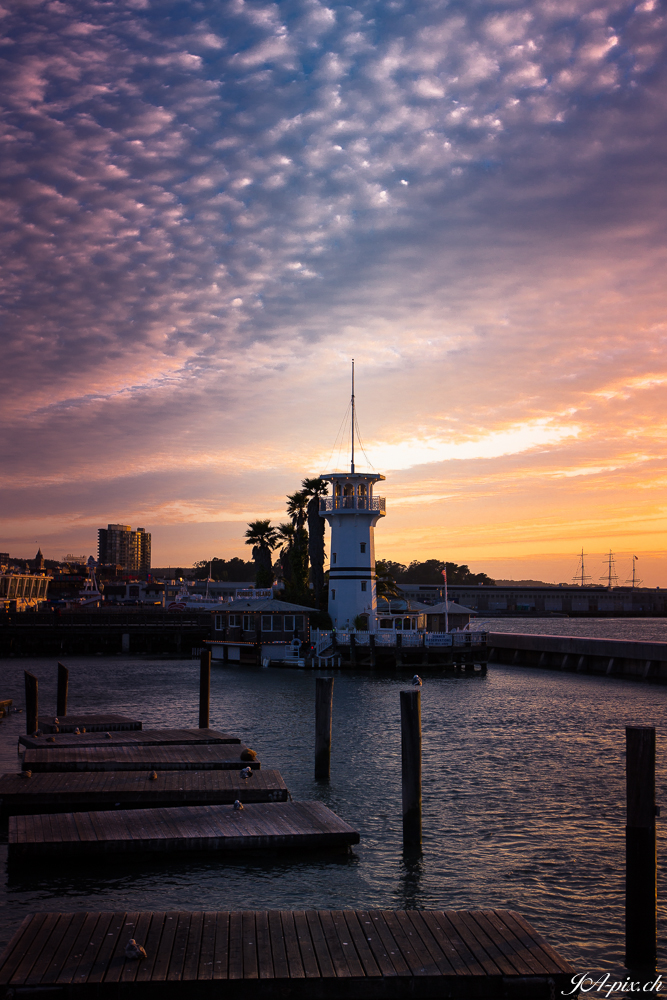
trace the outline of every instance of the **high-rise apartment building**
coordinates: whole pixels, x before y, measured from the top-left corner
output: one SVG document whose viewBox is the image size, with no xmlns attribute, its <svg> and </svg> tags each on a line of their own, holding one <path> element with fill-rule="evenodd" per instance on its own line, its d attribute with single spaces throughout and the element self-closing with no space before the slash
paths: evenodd
<svg viewBox="0 0 667 1000">
<path fill-rule="evenodd" d="M 129 525 L 117 524 L 109 524 L 107 529 L 98 529 L 98 559 L 101 564 L 113 564 L 122 566 L 125 570 L 147 572 L 151 569 L 151 534 L 146 532 L 144 528 L 138 528 L 134 532 Z"/>
</svg>

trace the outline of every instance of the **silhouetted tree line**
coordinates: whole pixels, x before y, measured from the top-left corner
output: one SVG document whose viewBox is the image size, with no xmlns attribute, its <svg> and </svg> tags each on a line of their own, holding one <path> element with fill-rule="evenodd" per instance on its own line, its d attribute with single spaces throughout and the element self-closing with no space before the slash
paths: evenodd
<svg viewBox="0 0 667 1000">
<path fill-rule="evenodd" d="M 484 573 L 472 573 L 467 565 L 433 559 L 423 561 L 414 560 L 408 565 L 388 560 L 378 560 L 376 566 L 382 565 L 384 577 L 397 583 L 416 584 L 443 584 L 442 571 L 446 569 L 448 584 L 463 585 L 481 584 L 486 585 L 494 585 L 494 580 Z"/>
</svg>

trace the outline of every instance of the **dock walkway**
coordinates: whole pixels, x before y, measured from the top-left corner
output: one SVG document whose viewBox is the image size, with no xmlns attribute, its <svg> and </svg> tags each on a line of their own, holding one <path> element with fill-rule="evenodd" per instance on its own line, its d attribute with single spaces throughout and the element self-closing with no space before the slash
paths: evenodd
<svg viewBox="0 0 667 1000">
<path fill-rule="evenodd" d="M 91 854 L 202 851 L 228 852 L 253 850 L 341 848 L 347 850 L 359 841 L 359 833 L 321 803 L 304 801 L 300 802 L 266 802 L 249 804 L 239 811 L 228 805 L 163 808 L 14 816 L 9 819 L 8 854 L 9 860 L 54 856 Z"/>
<path fill-rule="evenodd" d="M 456 1000 L 471 998 L 552 998 L 569 989 L 574 971 L 520 915 L 509 910 L 439 911 L 272 910 L 235 912 L 43 913 L 27 916 L 0 959 L 0 998 L 42 992 L 75 1000 L 125 998 L 182 1000 L 290 998 L 296 1000 L 348 1000 L 452 997 Z M 147 959 L 126 959 L 125 949 L 131 937 L 146 948 Z"/>
<path fill-rule="evenodd" d="M 73 716 L 69 715 L 61 717 L 39 717 L 39 724 L 42 731 L 47 733 L 64 732 L 73 732 L 77 729 L 85 728 L 87 732 L 122 731 L 139 731 L 143 728 L 141 721 L 114 714 L 96 714 L 94 715 L 81 715 Z"/>
<path fill-rule="evenodd" d="M 247 766 L 259 769 L 260 761 L 242 759 L 248 748 L 240 744 L 153 746 L 109 746 L 73 748 L 26 749 L 23 759 L 23 769 L 35 772 L 170 770 L 242 769 Z"/>
<path fill-rule="evenodd" d="M 157 771 L 153 780 L 147 771 L 35 773 L 28 781 L 21 773 L 0 775 L 0 814 L 6 815 L 102 810 L 121 806 L 125 808 L 146 808 L 150 806 L 171 806 L 232 803 L 237 799 L 243 802 L 287 801 L 288 791 L 280 772 L 273 769 L 256 769 L 249 780 L 242 779 L 239 770 Z"/>
<path fill-rule="evenodd" d="M 19 736 L 19 743 L 30 749 L 45 749 L 100 746 L 149 746 L 180 744 L 240 744 L 241 739 L 212 729 L 157 729 L 134 731 L 102 731 L 79 733 L 65 732 L 37 737 L 26 735 Z"/>
</svg>

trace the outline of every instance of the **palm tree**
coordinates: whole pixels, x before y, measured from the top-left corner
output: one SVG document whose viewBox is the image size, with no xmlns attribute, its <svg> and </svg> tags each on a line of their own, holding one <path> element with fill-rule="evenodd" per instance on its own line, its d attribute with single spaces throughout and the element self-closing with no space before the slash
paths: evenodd
<svg viewBox="0 0 667 1000">
<path fill-rule="evenodd" d="M 294 529 L 294 538 L 291 551 L 292 577 L 292 599 L 297 603 L 304 603 L 310 599 L 308 584 L 308 533 L 304 527 L 309 499 L 304 492 L 298 491 L 287 497 L 287 511 L 291 518 Z"/>
<path fill-rule="evenodd" d="M 249 522 L 245 536 L 247 545 L 252 545 L 252 555 L 255 562 L 256 572 L 256 586 L 261 587 L 270 587 L 273 582 L 273 573 L 271 553 L 277 544 L 276 530 L 271 524 L 270 519 Z"/>
<path fill-rule="evenodd" d="M 325 520 L 319 513 L 319 503 L 320 497 L 328 494 L 328 482 L 319 478 L 307 478 L 302 481 L 302 492 L 304 496 L 309 498 L 307 506 L 308 540 L 308 549 L 315 602 L 319 608 L 324 585 L 324 571 L 325 547 L 324 543 L 325 529 Z"/>
<path fill-rule="evenodd" d="M 295 534 L 295 529 L 291 522 L 286 522 L 278 525 L 276 536 L 279 541 L 283 543 L 280 553 L 280 563 L 282 575 L 286 588 L 290 590 L 293 576 L 292 567 L 292 552 Z"/>
</svg>

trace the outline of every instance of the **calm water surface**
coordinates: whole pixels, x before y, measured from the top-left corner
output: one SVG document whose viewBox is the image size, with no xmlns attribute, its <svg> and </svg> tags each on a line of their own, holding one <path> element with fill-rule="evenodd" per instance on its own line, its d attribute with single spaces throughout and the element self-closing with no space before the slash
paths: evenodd
<svg viewBox="0 0 667 1000">
<path fill-rule="evenodd" d="M 667 774 L 664 735 L 667 730 L 667 689 L 611 679 L 493 666 L 485 678 L 426 678 L 422 689 L 424 840 L 422 857 L 404 857 L 401 842 L 399 692 L 409 677 L 335 674 L 332 779 L 328 786 L 312 780 L 315 673 L 295 670 L 213 667 L 211 725 L 237 734 L 259 753 L 264 766 L 279 767 L 294 798 L 322 800 L 361 831 L 361 843 L 350 858 L 260 859 L 233 863 L 208 859 L 110 860 L 71 864 L 59 861 L 37 869 L 6 867 L 6 834 L 0 847 L 5 873 L 0 885 L 0 944 L 4 944 L 24 915 L 34 910 L 358 907 L 510 907 L 520 910 L 580 971 L 607 972 L 623 979 L 624 794 L 624 726 L 632 723 L 658 728 L 657 800 L 667 807 Z M 95 657 L 70 659 L 70 712 L 106 709 L 141 718 L 146 726 L 197 726 L 198 662 Z M 21 706 L 24 668 L 39 676 L 42 712 L 54 712 L 56 664 L 49 660 L 0 660 L 1 695 Z M 0 768 L 14 770 L 16 739 L 25 717 L 15 715 L 0 724 Z M 660 969 L 667 969 L 664 904 L 660 914 Z M 591 633 L 591 621 L 553 619 L 538 625 L 584 625 Z M 665 867 L 660 864 L 659 899 L 667 894 Z M 665 835 L 659 830 L 659 859 L 664 857 Z"/>
</svg>

